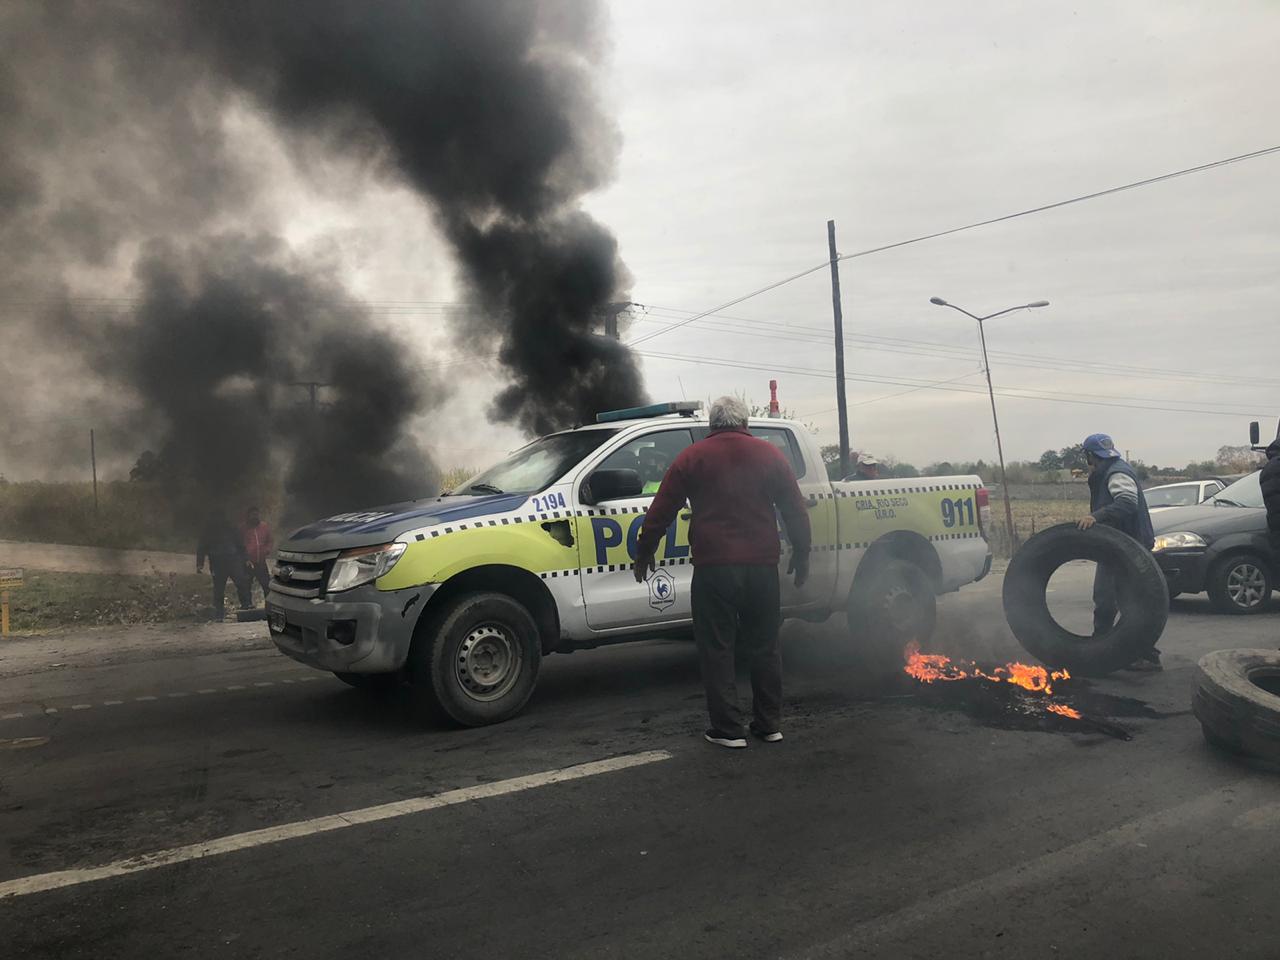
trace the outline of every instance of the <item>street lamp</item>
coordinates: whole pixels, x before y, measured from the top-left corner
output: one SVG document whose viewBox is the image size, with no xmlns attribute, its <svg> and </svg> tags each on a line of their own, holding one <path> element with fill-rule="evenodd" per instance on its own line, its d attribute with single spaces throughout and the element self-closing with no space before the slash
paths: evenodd
<svg viewBox="0 0 1280 960">
<path fill-rule="evenodd" d="M 1011 550 L 1014 544 L 1014 528 L 1000 433 L 985 339 L 984 321 L 1018 310 L 1045 307 L 1049 305 L 1048 301 L 1042 300 L 1011 307 L 985 316 L 978 316 L 937 296 L 930 298 L 931 304 L 953 308 L 978 322 L 984 367 L 988 387 L 997 446 L 1007 527 Z"/>
</svg>

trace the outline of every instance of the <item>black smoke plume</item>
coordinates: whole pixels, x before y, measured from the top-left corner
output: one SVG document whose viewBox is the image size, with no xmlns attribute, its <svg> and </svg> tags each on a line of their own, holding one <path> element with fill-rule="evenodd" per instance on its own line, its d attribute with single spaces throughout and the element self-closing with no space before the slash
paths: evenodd
<svg viewBox="0 0 1280 960">
<path fill-rule="evenodd" d="M 600 409 L 633 405 L 645 397 L 631 352 L 598 334 L 607 305 L 621 296 L 627 281 L 612 234 L 577 207 L 582 194 L 601 185 L 610 175 L 617 138 L 592 96 L 588 67 L 600 41 L 600 11 L 592 2 L 394 0 L 353 6 L 348 0 L 311 0 L 303 14 L 283 4 L 232 2 L 197 5 L 198 34 L 211 40 L 216 62 L 285 125 L 309 133 L 311 140 L 374 156 L 380 156 L 431 201 L 483 309 L 458 334 L 481 350 L 495 343 L 513 382 L 494 400 L 493 415 L 539 433 L 589 419 Z"/>
<path fill-rule="evenodd" d="M 247 103 L 267 117 L 304 173 L 338 156 L 376 178 L 408 184 L 429 202 L 454 249 L 477 309 L 455 324 L 455 342 L 474 357 L 495 356 L 510 376 L 489 413 L 539 433 L 644 399 L 638 369 L 626 347 L 597 335 L 607 304 L 626 297 L 627 278 L 611 234 L 580 209 L 580 198 L 610 177 L 618 139 L 594 98 L 591 75 L 601 49 L 601 20 L 595 2 L 507 0 L 466 3 L 420 0 L 204 3 L 193 0 L 27 0 L 0 8 L 0 293 L 12 307 L 0 367 L 0 402 L 37 415 L 10 419 L 0 441 L 40 449 L 51 466 L 83 426 L 63 414 L 92 407 L 101 444 L 161 449 L 164 465 L 199 499 L 238 495 L 266 470 L 282 477 L 299 514 L 433 493 L 434 471 L 409 434 L 409 423 L 437 402 L 442 391 L 333 279 L 326 264 L 302 262 L 260 217 L 254 161 L 228 144 L 222 119 Z M 307 382 L 323 383 L 316 407 L 310 405 Z"/>
<path fill-rule="evenodd" d="M 79 305 L 66 304 L 59 319 L 63 334 L 93 354 L 98 369 L 110 381 L 130 384 L 141 400 L 137 428 L 159 413 L 163 421 L 149 425 L 165 438 L 159 457 L 160 478 L 174 481 L 180 511 L 193 520 L 211 505 L 230 507 L 233 496 L 259 492 L 263 474 L 282 475 L 287 518 L 302 520 L 363 503 L 396 501 L 432 493 L 433 473 L 418 449 L 404 436 L 405 417 L 423 406 L 425 381 L 393 337 L 372 334 L 367 314 L 339 286 L 292 258 L 276 239 L 222 236 L 184 251 L 162 243 L 151 244 L 139 257 L 136 280 L 141 299 L 136 309 L 121 315 L 102 314 Z"/>
</svg>

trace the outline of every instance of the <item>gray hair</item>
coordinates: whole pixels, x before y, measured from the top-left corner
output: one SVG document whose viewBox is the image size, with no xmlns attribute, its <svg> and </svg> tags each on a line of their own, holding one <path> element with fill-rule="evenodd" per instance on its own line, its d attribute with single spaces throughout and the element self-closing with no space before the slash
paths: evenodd
<svg viewBox="0 0 1280 960">
<path fill-rule="evenodd" d="M 709 413 L 710 426 L 712 430 L 741 429 L 747 426 L 749 412 L 744 402 L 737 397 L 723 396 L 714 401 L 711 405 Z"/>
</svg>

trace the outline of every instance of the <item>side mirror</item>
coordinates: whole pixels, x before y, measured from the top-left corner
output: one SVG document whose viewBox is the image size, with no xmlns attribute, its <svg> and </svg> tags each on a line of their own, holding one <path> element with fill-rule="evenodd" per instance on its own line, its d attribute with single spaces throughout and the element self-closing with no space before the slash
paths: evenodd
<svg viewBox="0 0 1280 960">
<path fill-rule="evenodd" d="M 1257 446 L 1260 441 L 1260 425 L 1258 421 L 1254 421 L 1250 423 L 1249 428 L 1250 444 L 1253 446 Z"/>
<path fill-rule="evenodd" d="M 630 469 L 601 469 L 590 474 L 582 483 L 581 498 L 585 504 L 595 505 L 605 501 L 642 496 L 643 486 L 637 471 Z"/>
</svg>

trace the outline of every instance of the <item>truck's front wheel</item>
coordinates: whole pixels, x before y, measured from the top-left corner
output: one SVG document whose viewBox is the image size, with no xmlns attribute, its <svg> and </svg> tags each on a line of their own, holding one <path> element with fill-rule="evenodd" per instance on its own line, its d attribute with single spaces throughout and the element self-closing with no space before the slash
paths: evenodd
<svg viewBox="0 0 1280 960">
<path fill-rule="evenodd" d="M 446 602 L 420 625 L 410 652 L 410 673 L 415 695 L 459 725 L 477 726 L 504 721 L 520 711 L 533 693 L 541 661 L 541 646 L 535 621 L 523 605 L 507 595 L 489 592 L 463 594 Z"/>
</svg>

